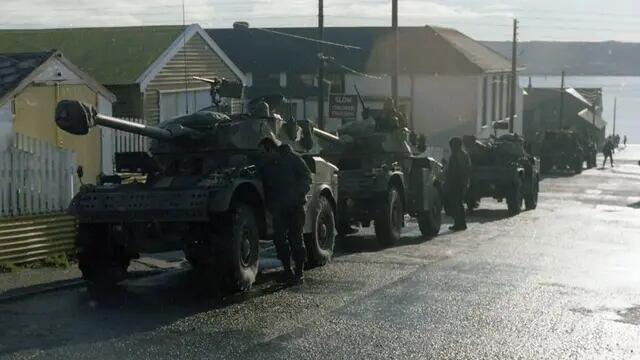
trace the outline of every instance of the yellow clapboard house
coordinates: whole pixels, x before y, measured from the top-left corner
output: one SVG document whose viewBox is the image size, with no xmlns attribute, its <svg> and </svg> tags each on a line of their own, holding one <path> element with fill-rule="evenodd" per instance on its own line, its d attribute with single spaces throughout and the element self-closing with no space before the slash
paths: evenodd
<svg viewBox="0 0 640 360">
<path fill-rule="evenodd" d="M 75 151 L 77 165 L 83 165 L 88 182 L 92 182 L 101 171 L 101 144 L 100 129 L 92 129 L 88 135 L 84 136 L 71 135 L 57 128 L 53 119 L 57 102 L 64 99 L 79 100 L 93 105 L 101 112 L 111 113 L 112 104 L 116 101 L 112 93 L 74 65 L 58 51 L 45 51 L 41 52 L 17 53 L 0 53 L 0 151 L 3 143 L 13 138 L 17 133 L 52 144 L 58 147 Z"/>
</svg>

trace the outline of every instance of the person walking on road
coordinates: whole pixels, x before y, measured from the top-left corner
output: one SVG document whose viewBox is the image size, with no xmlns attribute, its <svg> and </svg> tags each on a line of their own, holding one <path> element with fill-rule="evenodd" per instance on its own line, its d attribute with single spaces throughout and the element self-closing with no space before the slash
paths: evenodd
<svg viewBox="0 0 640 360">
<path fill-rule="evenodd" d="M 264 186 L 267 207 L 273 215 L 274 239 L 277 255 L 284 267 L 284 280 L 294 284 L 303 284 L 303 275 L 306 258 L 306 250 L 304 245 L 303 232 L 305 217 L 304 207 L 306 200 L 306 196 L 312 183 L 311 172 L 302 158 L 287 144 L 278 145 L 272 138 L 265 138 L 258 144 L 263 158 L 261 173 Z M 295 272 L 291 267 L 291 260 L 292 254 L 295 267 Z"/>
<path fill-rule="evenodd" d="M 624 135 L 623 140 L 624 148 L 628 147 L 627 146 L 627 137 L 628 136 Z"/>
<path fill-rule="evenodd" d="M 603 147 L 603 151 L 604 159 L 602 168 L 604 169 L 606 164 L 607 158 L 611 161 L 610 162 L 611 167 L 614 167 L 613 160 L 613 156 L 614 146 L 613 141 L 609 138 L 606 142 Z"/>
<path fill-rule="evenodd" d="M 464 207 L 464 200 L 470 184 L 471 166 L 470 157 L 462 147 L 462 141 L 459 137 L 455 137 L 450 140 L 449 144 L 451 149 L 451 154 L 447 165 L 446 178 L 447 197 L 449 204 L 450 215 L 454 220 L 454 225 L 450 227 L 450 230 L 457 231 L 462 231 L 467 229 L 465 212 Z"/>
</svg>

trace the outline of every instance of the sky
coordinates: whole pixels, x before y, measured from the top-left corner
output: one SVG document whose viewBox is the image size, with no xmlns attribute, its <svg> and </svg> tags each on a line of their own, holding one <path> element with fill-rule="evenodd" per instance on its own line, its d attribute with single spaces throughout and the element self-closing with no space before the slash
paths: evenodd
<svg viewBox="0 0 640 360">
<path fill-rule="evenodd" d="M 567 41 L 603 41 L 610 40 L 632 42 L 640 42 L 640 0 L 635 0 L 399 0 L 400 25 L 410 26 L 433 25 L 454 27 L 479 40 L 510 40 L 513 18 L 517 17 L 520 21 L 519 39 L 523 41 L 532 40 Z M 0 28 L 36 28 L 183 24 L 182 0 L 158 0 L 152 1 L 112 0 L 101 2 L 92 0 L 0 0 Z M 318 0 L 184 0 L 184 23 L 198 23 L 204 27 L 226 28 L 232 26 L 235 21 L 247 21 L 254 27 L 317 26 Z M 390 26 L 391 0 L 325 0 L 325 26 Z"/>
</svg>

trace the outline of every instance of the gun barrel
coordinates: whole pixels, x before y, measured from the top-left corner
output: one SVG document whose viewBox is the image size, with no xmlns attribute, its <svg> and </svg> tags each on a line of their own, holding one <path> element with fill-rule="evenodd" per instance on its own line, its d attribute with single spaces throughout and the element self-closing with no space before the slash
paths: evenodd
<svg viewBox="0 0 640 360">
<path fill-rule="evenodd" d="M 199 139 L 203 134 L 193 129 L 187 128 L 180 125 L 169 128 L 163 128 L 141 124 L 97 113 L 93 106 L 76 101 L 68 100 L 63 100 L 58 103 L 56 110 L 55 117 L 56 124 L 62 129 L 72 134 L 79 135 L 83 135 L 87 134 L 90 128 L 98 125 L 153 138 L 162 141 L 168 141 L 177 138 L 186 137 L 192 139 Z"/>
<path fill-rule="evenodd" d="M 94 124 L 103 126 L 149 137 L 160 140 L 169 140 L 173 137 L 171 132 L 168 130 L 128 121 L 114 117 L 98 114 L 94 118 Z"/>
<path fill-rule="evenodd" d="M 330 133 L 324 131 L 316 128 L 313 129 L 315 135 L 324 140 L 334 143 L 340 143 L 341 141 L 339 137 Z"/>
</svg>

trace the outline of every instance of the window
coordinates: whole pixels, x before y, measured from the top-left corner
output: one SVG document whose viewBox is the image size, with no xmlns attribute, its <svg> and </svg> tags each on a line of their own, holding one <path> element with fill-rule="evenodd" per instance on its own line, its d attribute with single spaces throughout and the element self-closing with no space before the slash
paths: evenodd
<svg viewBox="0 0 640 360">
<path fill-rule="evenodd" d="M 315 76 L 311 74 L 301 74 L 299 77 L 300 80 L 304 85 L 309 86 L 314 86 L 315 78 Z"/>
<path fill-rule="evenodd" d="M 487 124 L 487 118 L 488 92 L 488 77 L 484 76 L 486 77 L 483 77 L 482 96 L 482 126 L 486 126 Z"/>
<path fill-rule="evenodd" d="M 194 90 L 166 93 L 161 93 L 160 100 L 160 122 L 181 115 L 193 113 L 212 104 L 210 92 L 207 88 L 203 90 Z"/>
</svg>

